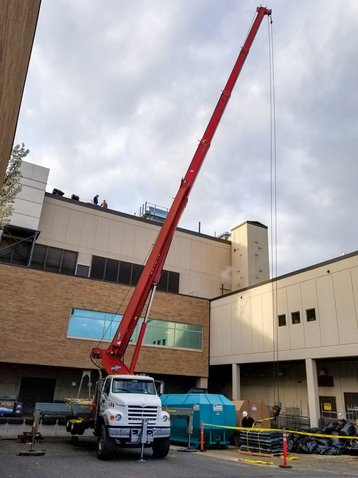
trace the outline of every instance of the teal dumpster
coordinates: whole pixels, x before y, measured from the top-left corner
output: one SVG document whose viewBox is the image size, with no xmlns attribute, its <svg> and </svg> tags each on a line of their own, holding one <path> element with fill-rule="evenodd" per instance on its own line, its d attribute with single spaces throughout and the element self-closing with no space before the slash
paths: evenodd
<svg viewBox="0 0 358 478">
<path fill-rule="evenodd" d="M 161 396 L 163 408 L 171 415 L 171 443 L 185 444 L 198 449 L 200 445 L 200 431 L 201 423 L 204 422 L 204 444 L 205 448 L 212 447 L 222 447 L 227 448 L 234 429 L 228 428 L 216 428 L 216 424 L 222 427 L 236 427 L 236 409 L 234 404 L 223 395 L 219 394 L 199 393 L 190 393 L 184 394 L 165 394 Z"/>
</svg>

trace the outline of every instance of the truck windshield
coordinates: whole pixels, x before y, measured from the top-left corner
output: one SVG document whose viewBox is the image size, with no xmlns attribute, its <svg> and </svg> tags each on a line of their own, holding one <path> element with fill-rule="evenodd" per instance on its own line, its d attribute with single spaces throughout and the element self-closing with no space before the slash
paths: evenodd
<svg viewBox="0 0 358 478">
<path fill-rule="evenodd" d="M 128 393 L 147 394 L 151 394 L 156 395 L 156 391 L 155 387 L 154 382 L 145 380 L 137 379 L 113 379 L 112 390 L 113 393 Z"/>
</svg>

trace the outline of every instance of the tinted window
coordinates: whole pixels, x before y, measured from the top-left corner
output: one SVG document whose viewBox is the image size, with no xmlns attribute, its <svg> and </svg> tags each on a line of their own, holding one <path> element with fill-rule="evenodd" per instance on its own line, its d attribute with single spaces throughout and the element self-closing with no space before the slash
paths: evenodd
<svg viewBox="0 0 358 478">
<path fill-rule="evenodd" d="M 132 264 L 127 262 L 121 261 L 120 262 L 120 266 L 119 271 L 118 282 L 125 284 L 130 284 L 131 282 Z"/>
<path fill-rule="evenodd" d="M 144 267 L 142 265 L 134 264 L 132 266 L 132 274 L 131 285 L 135 285 L 137 284 Z"/>
<path fill-rule="evenodd" d="M 103 280 L 104 276 L 105 266 L 105 258 L 97 256 L 93 256 L 92 259 L 91 271 L 90 276 L 91 278 Z"/>
<path fill-rule="evenodd" d="M 36 268 L 43 269 L 45 263 L 47 252 L 48 247 L 40 244 L 35 244 L 35 246 L 33 252 L 31 263 L 31 267 Z"/>
<path fill-rule="evenodd" d="M 104 280 L 108 281 L 117 282 L 118 278 L 119 261 L 118 260 L 110 259 L 106 259 L 106 264 L 105 271 Z"/>
<path fill-rule="evenodd" d="M 47 253 L 46 261 L 45 266 L 45 270 L 53 272 L 59 272 L 60 270 L 61 265 L 62 261 L 63 250 L 57 248 L 49 247 Z"/>
<path fill-rule="evenodd" d="M 64 274 L 74 275 L 75 273 L 76 266 L 77 260 L 77 252 L 65 250 L 64 249 L 63 254 L 61 268 L 60 272 Z"/>
<path fill-rule="evenodd" d="M 168 271 L 168 276 L 169 274 L 168 281 L 168 292 L 178 293 L 179 291 L 179 273 L 170 271 Z"/>
<path fill-rule="evenodd" d="M 158 290 L 165 291 L 167 291 L 168 285 L 168 271 L 163 270 L 158 284 Z"/>
</svg>

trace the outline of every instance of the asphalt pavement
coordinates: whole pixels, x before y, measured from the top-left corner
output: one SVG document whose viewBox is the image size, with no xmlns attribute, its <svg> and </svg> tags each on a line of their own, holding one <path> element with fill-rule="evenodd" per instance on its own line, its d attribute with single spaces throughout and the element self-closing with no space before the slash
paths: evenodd
<svg viewBox="0 0 358 478">
<path fill-rule="evenodd" d="M 144 461 L 140 461 L 140 451 L 136 449 L 121 450 L 109 461 L 99 461 L 96 456 L 96 444 L 94 438 L 82 438 L 76 444 L 67 439 L 48 439 L 34 445 L 36 451 L 45 450 L 44 456 L 20 456 L 19 453 L 30 449 L 30 445 L 7 439 L 0 441 L 0 478 L 109 478 L 120 477 L 133 478 L 226 478 L 243 477 L 247 478 L 282 477 L 280 476 L 321 478 L 358 477 L 358 458 L 351 456 L 289 455 L 288 464 L 293 468 L 279 468 L 283 461 L 280 457 L 267 457 L 243 455 L 234 447 L 224 450 L 211 449 L 205 452 L 193 452 L 177 446 L 172 446 L 166 459 L 152 459 L 150 449 L 145 450 Z"/>
</svg>

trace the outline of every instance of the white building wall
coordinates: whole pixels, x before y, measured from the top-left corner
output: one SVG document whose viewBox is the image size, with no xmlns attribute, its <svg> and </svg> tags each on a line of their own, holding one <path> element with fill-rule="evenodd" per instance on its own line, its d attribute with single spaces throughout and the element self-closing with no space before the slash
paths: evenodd
<svg viewBox="0 0 358 478">
<path fill-rule="evenodd" d="M 38 230 L 39 222 L 41 214 L 48 177 L 49 173 L 49 169 L 35 164 L 23 161 L 21 167 L 22 180 L 21 178 L 22 189 L 15 199 L 13 207 L 13 212 L 9 224 L 30 229 Z"/>
<path fill-rule="evenodd" d="M 352 254 L 331 263 L 290 275 L 269 283 L 214 300 L 211 304 L 211 342 L 210 361 L 212 365 L 237 363 L 264 362 L 276 360 L 294 360 L 312 358 L 356 356 L 358 349 L 358 254 Z M 311 308 L 316 309 L 316 321 L 307 322 L 306 310 Z M 300 311 L 301 324 L 292 324 L 290 313 Z M 278 327 L 277 314 L 286 314 L 287 326 Z"/>
</svg>

